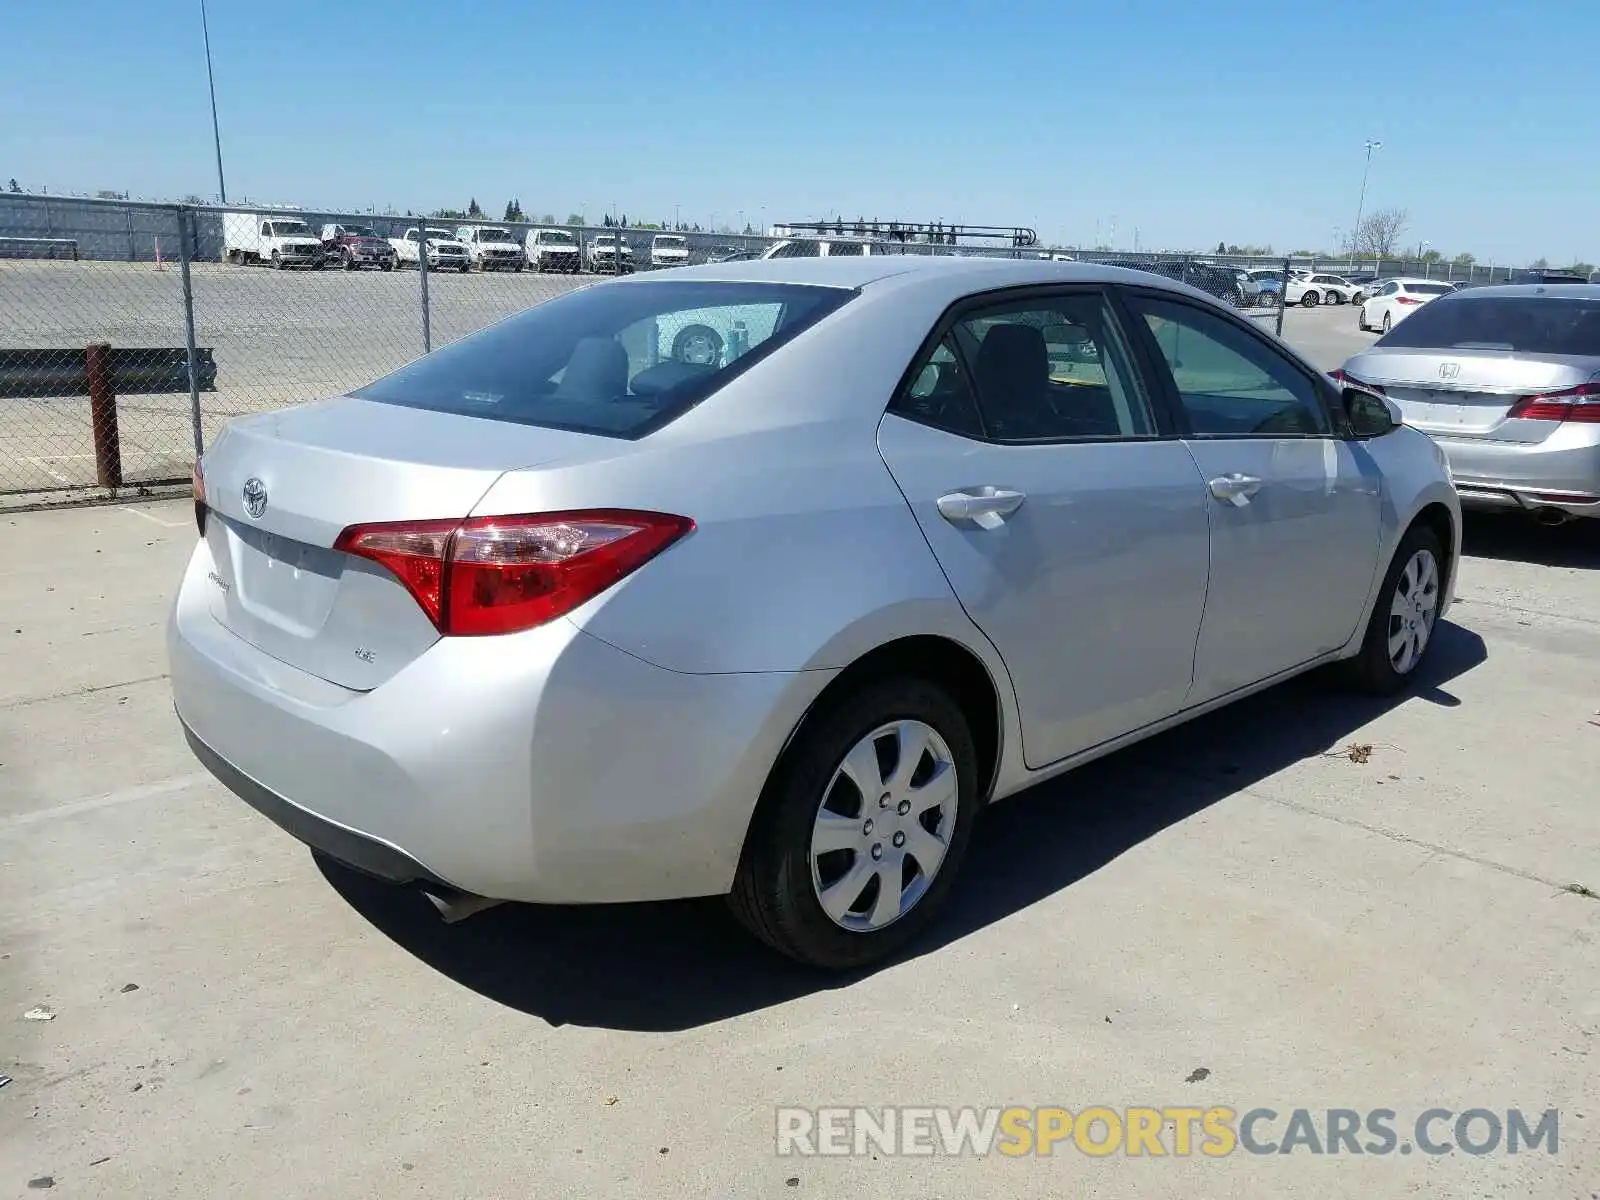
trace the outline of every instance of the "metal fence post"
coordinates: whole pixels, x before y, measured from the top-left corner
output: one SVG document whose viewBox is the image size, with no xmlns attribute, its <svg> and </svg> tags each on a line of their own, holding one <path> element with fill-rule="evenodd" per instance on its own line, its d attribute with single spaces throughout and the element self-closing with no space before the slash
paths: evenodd
<svg viewBox="0 0 1600 1200">
<path fill-rule="evenodd" d="M 1283 332 L 1284 316 L 1287 306 L 1287 288 L 1290 275 L 1290 259 L 1286 257 L 1281 261 L 1280 272 L 1281 282 L 1275 322 L 1275 333 L 1281 337 Z"/>
<path fill-rule="evenodd" d="M 109 360 L 111 346 L 105 343 L 95 343 L 85 348 L 85 361 L 97 481 L 100 486 L 120 489 L 123 481 L 115 385 Z"/>
<path fill-rule="evenodd" d="M 423 218 L 418 224 L 418 261 L 423 348 L 425 354 L 431 353 L 431 316 L 429 284 L 427 227 Z"/>
<path fill-rule="evenodd" d="M 184 325 L 187 368 L 191 407 L 191 423 L 196 460 L 204 453 L 204 439 L 202 423 L 191 267 L 191 237 L 193 229 L 193 212 L 186 208 L 179 208 L 178 215 L 181 278 L 184 312 Z"/>
</svg>

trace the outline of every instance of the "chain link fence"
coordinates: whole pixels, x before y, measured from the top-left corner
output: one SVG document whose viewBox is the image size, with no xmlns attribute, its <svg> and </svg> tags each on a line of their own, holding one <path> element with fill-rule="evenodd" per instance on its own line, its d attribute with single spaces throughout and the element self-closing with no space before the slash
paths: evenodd
<svg viewBox="0 0 1600 1200">
<path fill-rule="evenodd" d="M 197 449 L 211 442 L 229 419 L 350 390 L 388 373 L 434 348 L 600 277 L 673 266 L 759 257 L 783 238 L 721 232 L 553 225 L 275 210 L 253 211 L 2 195 L 0 207 L 0 495 L 128 487 L 186 480 Z M 1191 284 L 1224 300 L 1268 329 L 1284 332 L 1286 292 L 1294 308 L 1301 302 L 1288 259 L 1079 251 L 1051 252 L 1025 245 L 980 246 L 865 232 L 874 252 L 1070 258 L 1143 270 Z M 821 236 L 857 253 L 862 239 L 848 228 Z M 818 229 L 786 248 L 797 256 L 818 253 Z"/>
</svg>

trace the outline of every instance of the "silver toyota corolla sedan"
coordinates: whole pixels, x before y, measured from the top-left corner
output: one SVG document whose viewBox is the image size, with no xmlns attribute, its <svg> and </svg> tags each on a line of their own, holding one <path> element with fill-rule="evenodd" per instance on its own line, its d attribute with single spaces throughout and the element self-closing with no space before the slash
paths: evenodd
<svg viewBox="0 0 1600 1200">
<path fill-rule="evenodd" d="M 1439 449 L 1371 392 L 1338 388 L 1280 342 L 1197 290 L 1147 274 L 1070 263 L 875 256 L 718 264 L 591 286 L 517 315 L 345 396 L 233 422 L 205 455 L 195 482 L 200 538 L 174 607 L 169 644 L 176 706 L 195 753 L 231 790 L 299 839 L 361 870 L 447 898 L 590 903 L 729 894 L 739 918 L 778 950 L 813 964 L 844 967 L 889 955 L 933 915 L 954 879 L 983 804 L 1312 667 L 1338 660 L 1365 687 L 1392 692 L 1413 676 L 1449 599 L 1460 513 Z"/>
<path fill-rule="evenodd" d="M 1464 505 L 1528 510 L 1552 524 L 1577 516 L 1600 516 L 1600 285 L 1551 285 L 1476 287 L 1441 298 L 1421 308 L 1368 349 L 1348 360 L 1336 377 L 1385 394 L 1397 403 L 1407 423 L 1432 435 L 1444 449 Z"/>
</svg>

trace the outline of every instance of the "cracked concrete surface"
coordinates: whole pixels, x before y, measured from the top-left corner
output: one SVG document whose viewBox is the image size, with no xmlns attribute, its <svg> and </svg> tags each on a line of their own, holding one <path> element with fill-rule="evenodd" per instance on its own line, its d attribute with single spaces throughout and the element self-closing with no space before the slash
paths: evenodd
<svg viewBox="0 0 1600 1200">
<path fill-rule="evenodd" d="M 904 961 L 854 980 L 819 978 L 774 959 L 741 935 L 715 901 L 586 911 L 505 906 L 449 927 L 426 904 L 318 862 L 198 771 L 171 716 L 161 641 L 165 605 L 193 539 L 186 503 L 20 514 L 0 522 L 0 1075 L 0 1195 L 48 1176 L 62 1196 L 896 1196 L 1535 1196 L 1589 1200 L 1600 1188 L 1600 903 L 1565 886 L 1600 888 L 1600 530 L 1473 520 L 1454 611 L 1415 695 L 1381 706 L 1299 681 L 1076 772 L 987 813 L 946 921 Z M 1396 1109 L 1402 1125 L 1426 1107 L 1561 1110 L 1558 1154 L 1092 1159 L 1067 1148 L 1048 1158 L 799 1159 L 774 1156 L 774 1105 L 1157 1105 Z M 56 1011 L 50 1022 L 22 1019 L 37 1004 Z M 1365 764 L 1339 751 L 1371 744 Z"/>
</svg>

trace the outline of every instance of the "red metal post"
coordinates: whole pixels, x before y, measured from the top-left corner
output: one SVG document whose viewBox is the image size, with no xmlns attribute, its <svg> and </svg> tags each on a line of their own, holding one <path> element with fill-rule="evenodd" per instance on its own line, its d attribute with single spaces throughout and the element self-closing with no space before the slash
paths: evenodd
<svg viewBox="0 0 1600 1200">
<path fill-rule="evenodd" d="M 100 486 L 114 488 L 123 486 L 116 394 L 109 360 L 111 348 L 109 344 L 99 343 L 86 347 L 85 356 L 97 477 Z"/>
</svg>

